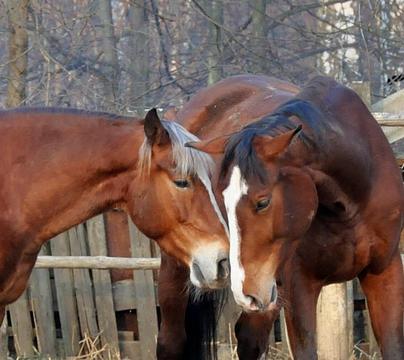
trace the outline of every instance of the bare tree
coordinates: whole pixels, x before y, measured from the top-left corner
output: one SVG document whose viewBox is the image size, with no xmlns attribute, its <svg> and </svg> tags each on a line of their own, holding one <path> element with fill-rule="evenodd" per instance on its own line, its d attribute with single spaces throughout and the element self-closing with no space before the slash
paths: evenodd
<svg viewBox="0 0 404 360">
<path fill-rule="evenodd" d="M 104 89 L 104 99 L 108 101 L 107 109 L 112 110 L 116 109 L 116 101 L 118 97 L 118 87 L 119 65 L 116 47 L 116 41 L 114 31 L 114 26 L 111 5 L 111 0 L 98 0 L 96 5 L 98 17 L 100 21 L 99 30 L 99 35 L 102 41 L 101 57 L 100 58 L 102 65 L 103 78 L 102 79 Z"/>
<path fill-rule="evenodd" d="M 255 55 L 251 57 L 252 62 L 249 67 L 250 72 L 262 73 L 266 73 L 268 58 L 267 60 L 267 56 L 270 56 L 269 49 L 269 43 L 267 39 L 268 31 L 266 11 L 267 4 L 267 0 L 251 0 L 252 14 L 252 21 L 251 25 L 252 29 L 251 34 L 251 43 L 254 49 Z"/>
<path fill-rule="evenodd" d="M 209 15 L 208 30 L 208 35 L 207 39 L 208 49 L 207 61 L 208 71 L 208 84 L 212 84 L 220 80 L 222 76 L 221 64 L 222 40 L 222 33 L 221 24 L 223 24 L 223 2 L 216 0 L 209 0 L 205 2 L 206 4 L 206 11 Z"/>
<path fill-rule="evenodd" d="M 25 90 L 26 84 L 25 79 L 26 79 L 28 60 L 28 41 L 27 24 L 29 0 L 8 0 L 6 4 L 9 27 L 9 39 L 8 43 L 9 55 L 9 61 L 8 65 L 9 71 L 9 76 L 6 105 L 9 107 L 19 106 L 23 104 L 26 96 Z"/>
<path fill-rule="evenodd" d="M 129 100 L 129 106 L 135 108 L 140 116 L 145 108 L 148 105 L 144 94 L 146 94 L 148 88 L 149 74 L 149 50 L 150 46 L 149 41 L 149 32 L 148 11 L 146 1 L 143 0 L 132 3 L 128 10 L 128 15 L 130 27 L 129 53 L 132 60 L 129 64 L 130 73 Z"/>
<path fill-rule="evenodd" d="M 124 111 L 129 108 L 141 111 L 146 106 L 180 104 L 197 90 L 224 77 L 245 72 L 264 73 L 300 84 L 316 73 L 326 74 L 346 83 L 359 80 L 371 81 L 373 101 L 397 89 L 403 68 L 402 60 L 404 29 L 404 0 L 379 1 L 317 0 L 304 1 L 266 0 L 233 1 L 227 0 L 174 0 L 169 2 L 162 0 L 126 0 L 122 1 L 94 0 L 60 0 L 56 2 L 37 0 L 31 4 L 33 21 L 27 28 L 33 35 L 29 55 L 27 83 L 27 104 L 39 105 L 46 103 L 89 108 L 102 108 L 117 111 Z M 0 88 L 7 86 L 7 80 L 11 75 L 5 73 L 7 56 L 3 46 L 7 18 L 0 12 Z M 395 87 L 387 86 L 388 79 L 394 79 Z M 4 102 L 4 90 L 0 95 Z"/>
</svg>

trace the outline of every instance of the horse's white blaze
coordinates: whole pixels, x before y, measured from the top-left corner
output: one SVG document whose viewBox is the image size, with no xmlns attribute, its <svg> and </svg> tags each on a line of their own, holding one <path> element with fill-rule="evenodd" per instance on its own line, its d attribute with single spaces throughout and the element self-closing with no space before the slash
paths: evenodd
<svg viewBox="0 0 404 360">
<path fill-rule="evenodd" d="M 245 272 L 240 257 L 240 248 L 241 236 L 237 218 L 236 209 L 239 202 L 242 196 L 247 194 L 248 190 L 248 185 L 241 175 L 240 169 L 238 166 L 234 166 L 231 175 L 228 187 L 223 191 L 224 201 L 228 218 L 230 245 L 230 256 L 231 278 L 231 288 L 235 298 L 236 302 L 240 305 L 247 307 L 251 306 L 251 299 L 245 296 L 243 292 L 243 283 L 245 276 Z"/>
</svg>

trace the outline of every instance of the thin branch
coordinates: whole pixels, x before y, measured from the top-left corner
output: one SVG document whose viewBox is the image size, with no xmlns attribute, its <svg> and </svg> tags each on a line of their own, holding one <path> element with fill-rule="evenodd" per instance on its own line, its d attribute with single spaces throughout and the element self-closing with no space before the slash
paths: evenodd
<svg viewBox="0 0 404 360">
<path fill-rule="evenodd" d="M 154 16 L 157 30 L 159 36 L 160 46 L 162 52 L 164 68 L 166 75 L 170 81 L 173 81 L 173 85 L 174 84 L 178 87 L 186 94 L 190 94 L 189 90 L 188 90 L 178 83 L 171 73 L 170 71 L 169 64 L 169 57 L 168 52 L 166 48 L 160 23 L 160 19 L 158 15 L 158 11 L 157 6 L 155 0 L 150 0 L 151 4 L 152 11 Z"/>
</svg>

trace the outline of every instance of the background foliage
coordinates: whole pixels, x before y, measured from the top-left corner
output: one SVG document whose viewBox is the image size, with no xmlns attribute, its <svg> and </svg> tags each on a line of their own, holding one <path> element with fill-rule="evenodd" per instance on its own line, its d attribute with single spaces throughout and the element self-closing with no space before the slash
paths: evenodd
<svg viewBox="0 0 404 360">
<path fill-rule="evenodd" d="M 347 84 L 356 81 L 370 81 L 373 103 L 400 88 L 400 82 L 395 80 L 403 73 L 404 45 L 404 0 L 360 0 L 356 1 L 324 0 L 105 0 L 0 0 L 0 101 L 3 107 L 20 105 L 39 106 L 45 105 L 74 107 L 122 112 L 143 112 L 145 107 L 180 105 L 199 89 L 224 77 L 247 72 L 267 74 L 301 84 L 314 74 L 327 74 Z M 12 93 L 8 85 L 13 78 L 23 83 L 24 94 Z M 15 61 L 27 58 L 26 67 L 13 73 L 10 69 Z M 13 22 L 27 37 L 25 44 L 13 27 Z M 12 50 L 13 42 L 21 51 L 16 55 Z"/>
</svg>

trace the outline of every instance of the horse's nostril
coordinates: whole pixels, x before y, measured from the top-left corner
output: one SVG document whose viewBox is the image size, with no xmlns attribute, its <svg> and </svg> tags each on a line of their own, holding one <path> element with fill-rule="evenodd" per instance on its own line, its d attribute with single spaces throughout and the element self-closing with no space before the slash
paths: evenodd
<svg viewBox="0 0 404 360">
<path fill-rule="evenodd" d="M 271 293 L 271 297 L 270 301 L 272 302 L 276 302 L 277 298 L 277 288 L 275 284 L 272 288 Z"/>
<path fill-rule="evenodd" d="M 195 262 L 193 262 L 192 266 L 195 277 L 197 278 L 200 283 L 204 283 L 205 282 L 205 278 L 202 271 L 201 270 L 199 265 Z"/>
<path fill-rule="evenodd" d="M 218 278 L 220 279 L 224 279 L 228 277 L 229 273 L 229 263 L 228 258 L 225 258 L 218 261 Z"/>
<path fill-rule="evenodd" d="M 265 306 L 263 301 L 258 297 L 254 295 L 247 294 L 246 297 L 250 299 L 251 303 L 251 307 L 256 309 L 257 310 L 265 310 L 266 306 Z"/>
</svg>

